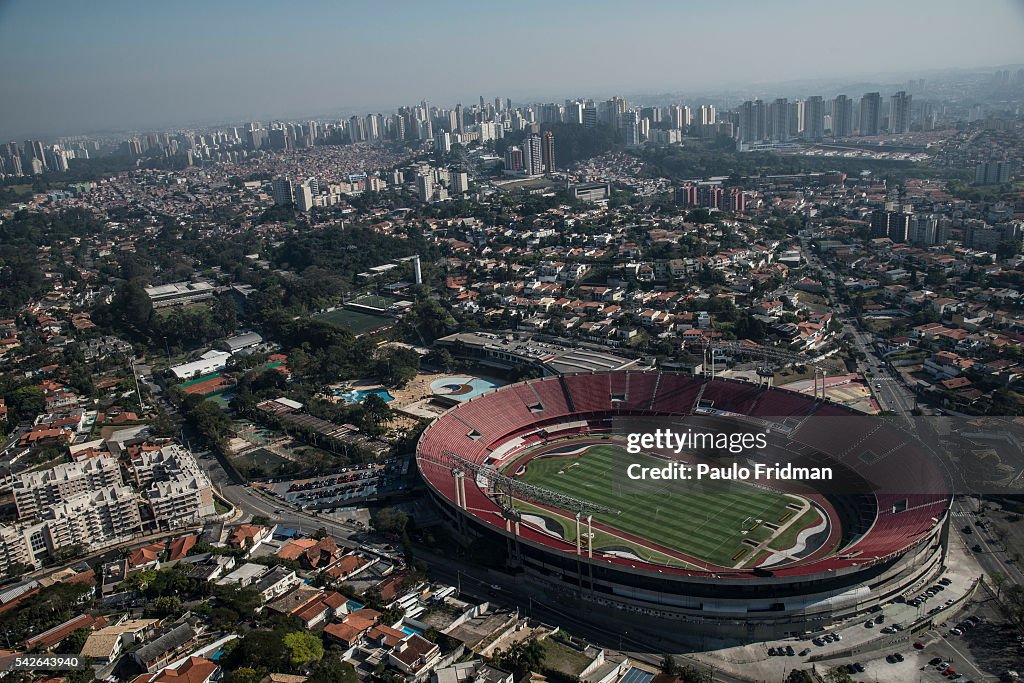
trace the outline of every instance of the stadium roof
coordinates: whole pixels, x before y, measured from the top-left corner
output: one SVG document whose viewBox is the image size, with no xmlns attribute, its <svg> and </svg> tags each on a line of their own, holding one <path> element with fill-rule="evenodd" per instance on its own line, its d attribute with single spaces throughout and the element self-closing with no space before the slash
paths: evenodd
<svg viewBox="0 0 1024 683">
<path fill-rule="evenodd" d="M 438 339 L 440 343 L 459 348 L 472 350 L 494 363 L 509 365 L 539 365 L 554 373 L 588 372 L 620 370 L 638 365 L 638 360 L 625 357 L 596 348 L 582 347 L 577 344 L 569 345 L 523 333 L 461 332 Z"/>
</svg>

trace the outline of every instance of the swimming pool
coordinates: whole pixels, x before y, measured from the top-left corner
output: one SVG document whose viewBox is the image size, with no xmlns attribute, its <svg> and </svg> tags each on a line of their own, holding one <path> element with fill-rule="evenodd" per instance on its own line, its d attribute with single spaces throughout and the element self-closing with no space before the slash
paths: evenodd
<svg viewBox="0 0 1024 683">
<path fill-rule="evenodd" d="M 430 388 L 432 393 L 461 401 L 467 401 L 486 392 L 498 388 L 501 384 L 493 381 L 475 377 L 460 376 L 443 378 L 431 382 Z"/>
<path fill-rule="evenodd" d="M 405 625 L 404 624 L 400 630 L 408 636 L 417 635 L 422 635 L 422 632 L 418 630 Z"/>
<path fill-rule="evenodd" d="M 378 396 L 386 403 L 392 402 L 394 398 L 385 388 L 377 388 L 375 389 L 360 389 L 343 392 L 335 389 L 335 395 L 340 398 L 347 404 L 355 404 L 363 402 L 367 396 L 374 394 Z"/>
<path fill-rule="evenodd" d="M 350 600 L 345 604 L 349 612 L 353 612 L 363 608 L 364 604 L 359 602 L 355 600 Z"/>
</svg>

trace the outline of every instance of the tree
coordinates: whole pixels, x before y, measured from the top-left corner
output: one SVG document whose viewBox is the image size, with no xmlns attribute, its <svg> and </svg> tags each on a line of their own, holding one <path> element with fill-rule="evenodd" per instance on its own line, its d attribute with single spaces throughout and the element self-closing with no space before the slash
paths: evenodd
<svg viewBox="0 0 1024 683">
<path fill-rule="evenodd" d="M 382 533 L 389 533 L 400 535 L 405 532 L 409 518 L 408 514 L 395 508 L 386 507 L 378 510 L 371 520 L 371 525 L 375 531 Z"/>
<path fill-rule="evenodd" d="M 228 294 L 221 294 L 216 297 L 211 308 L 211 312 L 214 324 L 218 327 L 221 335 L 228 335 L 236 330 L 238 323 L 236 306 L 233 298 Z"/>
<path fill-rule="evenodd" d="M 60 644 L 58 650 L 60 654 L 76 654 L 80 653 L 86 641 L 93 631 L 88 628 L 82 628 L 74 631 Z"/>
<path fill-rule="evenodd" d="M 675 676 L 678 672 L 679 668 L 673 656 L 668 654 L 663 656 L 660 666 L 660 669 L 662 673 L 668 676 Z"/>
<path fill-rule="evenodd" d="M 257 683 L 261 678 L 258 671 L 250 667 L 242 667 L 232 672 L 225 679 L 227 683 Z"/>
<path fill-rule="evenodd" d="M 789 674 L 785 680 L 785 683 L 814 683 L 814 679 L 809 671 L 802 669 L 793 669 Z"/>
<path fill-rule="evenodd" d="M 385 401 L 378 394 L 372 393 L 365 398 L 361 404 L 361 427 L 369 427 L 369 432 L 374 433 L 380 429 L 381 425 L 391 420 L 393 415 L 391 410 Z"/>
<path fill-rule="evenodd" d="M 699 668 L 687 665 L 680 668 L 677 674 L 679 680 L 685 683 L 712 683 L 713 677 L 711 670 L 707 669 Z"/>
<path fill-rule="evenodd" d="M 827 672 L 824 678 L 827 683 L 853 683 L 853 680 L 848 671 L 843 667 L 834 667 Z"/>
<path fill-rule="evenodd" d="M 283 643 L 290 653 L 290 660 L 293 667 L 299 669 L 320 661 L 324 654 L 323 641 L 317 636 L 308 632 L 301 631 L 289 633 L 283 637 Z"/>
<path fill-rule="evenodd" d="M 997 601 L 1001 596 L 1002 590 L 1007 581 L 1007 577 L 999 572 L 993 572 L 990 576 L 992 584 L 996 589 L 996 595 Z"/>
<path fill-rule="evenodd" d="M 521 641 L 514 644 L 507 649 L 498 653 L 495 657 L 495 661 L 499 667 L 512 672 L 517 680 L 523 678 L 531 672 L 540 670 L 543 665 L 545 657 L 545 651 L 542 645 L 534 639 L 527 642 Z"/>
<path fill-rule="evenodd" d="M 1011 240 L 1002 240 L 997 244 L 996 253 L 999 259 L 1009 259 L 1022 251 L 1022 244 L 1020 240 L 1015 241 Z"/>
<path fill-rule="evenodd" d="M 283 643 L 286 635 L 279 631 L 259 630 L 250 632 L 238 640 L 238 645 L 226 653 L 223 659 L 225 668 L 232 669 L 246 666 L 257 670 L 286 672 L 292 670 L 292 651 Z"/>
<path fill-rule="evenodd" d="M 176 596 L 161 596 L 153 599 L 153 611 L 161 617 L 176 615 L 180 614 L 182 607 L 181 599 Z"/>
<path fill-rule="evenodd" d="M 153 315 L 153 308 L 151 300 L 138 281 L 129 281 L 119 287 L 111 304 L 112 311 L 115 320 L 120 319 L 126 322 L 137 330 L 146 333 Z"/>
<path fill-rule="evenodd" d="M 321 660 L 314 668 L 310 675 L 307 679 L 306 683 L 358 683 L 358 677 L 354 668 L 351 664 L 337 660 L 332 657 Z"/>
</svg>

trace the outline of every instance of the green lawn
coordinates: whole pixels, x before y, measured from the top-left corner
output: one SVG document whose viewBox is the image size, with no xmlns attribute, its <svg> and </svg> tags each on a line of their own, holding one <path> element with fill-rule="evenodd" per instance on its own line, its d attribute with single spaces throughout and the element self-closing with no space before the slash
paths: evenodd
<svg viewBox="0 0 1024 683">
<path fill-rule="evenodd" d="M 316 317 L 319 319 L 358 335 L 369 333 L 389 328 L 394 325 L 394 319 L 389 317 L 381 316 L 343 308 L 339 308 L 331 312 L 322 314 Z"/>
<path fill-rule="evenodd" d="M 624 472 L 626 462 L 635 462 L 645 466 L 664 465 L 664 461 L 645 455 L 628 455 L 618 446 L 599 445 L 590 448 L 582 455 L 546 457 L 531 460 L 522 478 L 525 482 L 618 510 L 619 514 L 595 514 L 594 518 L 627 533 L 646 539 L 652 539 L 664 546 L 719 566 L 731 566 L 748 557 L 753 548 L 742 543 L 745 538 L 760 542 L 769 537 L 772 532 L 762 525 L 744 530 L 754 520 L 780 524 L 791 519 L 794 512 L 785 507 L 795 499 L 740 482 L 722 481 L 662 481 L 643 484 L 627 481 Z M 614 544 L 616 539 L 600 538 L 603 542 Z"/>
</svg>

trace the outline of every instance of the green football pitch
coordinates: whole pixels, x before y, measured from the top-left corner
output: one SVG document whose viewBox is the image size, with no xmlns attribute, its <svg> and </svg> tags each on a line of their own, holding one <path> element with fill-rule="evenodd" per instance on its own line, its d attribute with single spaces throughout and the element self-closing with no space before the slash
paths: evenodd
<svg viewBox="0 0 1024 683">
<path fill-rule="evenodd" d="M 666 461 L 647 455 L 630 455 L 619 446 L 595 445 L 580 454 L 545 456 L 531 459 L 519 478 L 528 483 L 613 509 L 618 513 L 596 513 L 593 518 L 632 537 L 629 542 L 619 542 L 612 533 L 597 534 L 594 549 L 620 547 L 629 549 L 648 541 L 714 565 L 724 567 L 743 566 L 756 559 L 754 546 L 744 541 L 760 544 L 776 534 L 790 546 L 793 534 L 784 532 L 797 517 L 803 527 L 813 524 L 797 507 L 803 502 L 799 498 L 771 492 L 743 482 L 721 480 L 636 482 L 628 481 L 624 473 L 626 463 L 637 463 L 644 467 L 664 466 Z M 562 524 L 567 536 L 574 540 L 574 524 Z M 769 542 L 758 554 L 775 549 Z M 812 517 L 820 518 L 811 508 Z"/>
<path fill-rule="evenodd" d="M 385 329 L 394 325 L 394 318 L 381 316 L 348 309 L 340 308 L 331 312 L 318 315 L 317 318 L 343 329 L 347 330 L 358 336 L 364 334 Z"/>
</svg>

